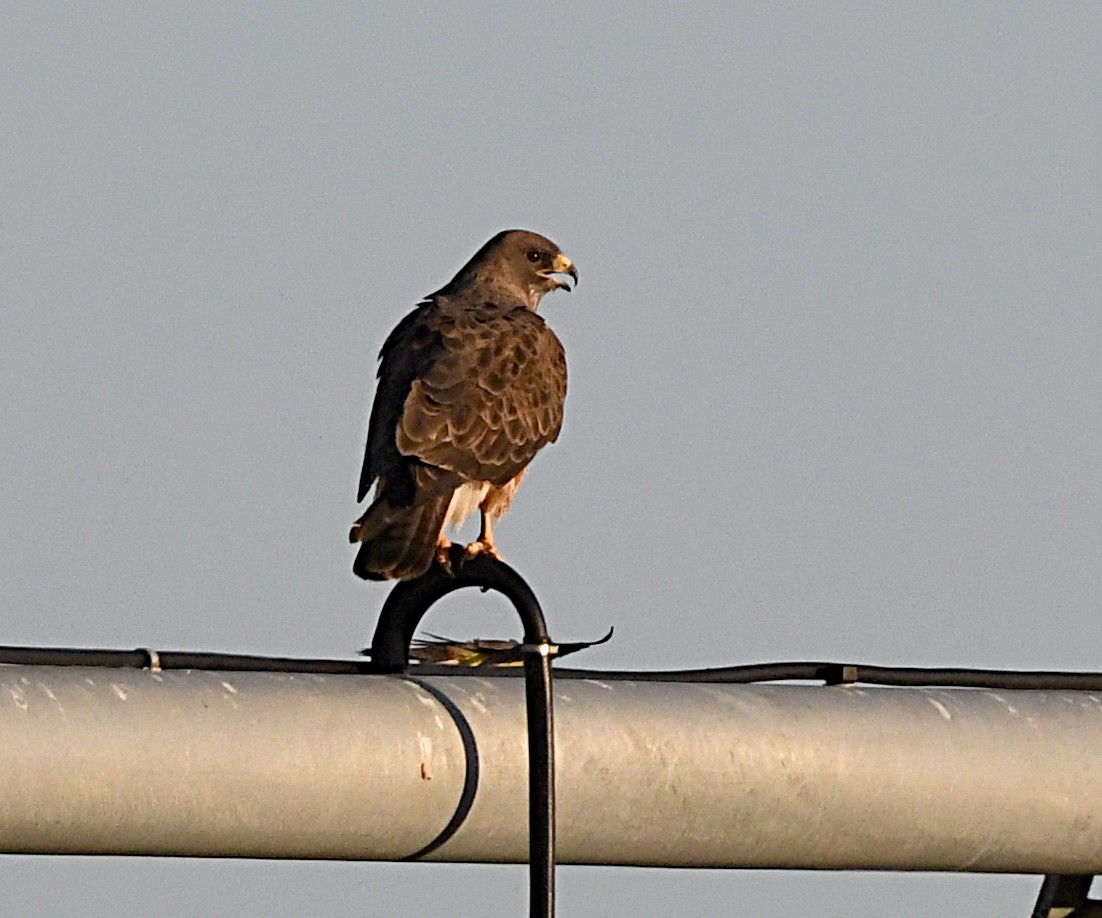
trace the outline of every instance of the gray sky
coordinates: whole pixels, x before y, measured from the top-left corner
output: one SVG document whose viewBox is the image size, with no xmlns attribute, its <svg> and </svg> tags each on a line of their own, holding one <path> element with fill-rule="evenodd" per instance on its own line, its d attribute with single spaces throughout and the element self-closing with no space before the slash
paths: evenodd
<svg viewBox="0 0 1102 918">
<path fill-rule="evenodd" d="M 1099 669 L 1098 598 L 1102 590 L 1102 213 L 1102 6 L 1087 4 L 566 3 L 552 6 L 437 4 L 414 9 L 359 3 L 22 4 L 6 11 L 0 41 L 0 408 L 5 476 L 0 493 L 3 642 L 344 656 L 367 643 L 387 587 L 356 581 L 347 544 L 377 350 L 391 326 L 497 230 L 516 225 L 549 234 L 580 266 L 580 289 L 548 297 L 541 310 L 566 344 L 572 382 L 562 439 L 540 455 L 498 537 L 504 554 L 537 588 L 557 640 L 594 639 L 614 623 L 617 638 L 579 662 L 596 667 L 677 667 L 807 658 L 907 664 Z M 3 858 L 0 879 L 21 916 L 145 914 L 154 899 L 167 915 L 377 914 L 474 916 L 523 913 L 526 870 L 495 867 Z M 560 915 L 726 915 L 1025 914 L 1040 882 L 1033 878 L 561 869 Z M 429 620 L 431 629 L 463 637 L 514 632 L 504 606 L 459 596 Z"/>
</svg>

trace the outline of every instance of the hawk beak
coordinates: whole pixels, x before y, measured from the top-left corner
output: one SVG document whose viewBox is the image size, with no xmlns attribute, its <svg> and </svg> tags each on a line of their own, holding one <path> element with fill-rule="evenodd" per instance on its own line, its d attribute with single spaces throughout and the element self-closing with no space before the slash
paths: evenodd
<svg viewBox="0 0 1102 918">
<path fill-rule="evenodd" d="M 578 280 L 578 273 L 576 268 L 571 261 L 565 254 L 560 253 L 555 256 L 553 261 L 551 270 L 547 272 L 548 277 L 552 274 L 566 274 L 572 278 L 576 287 Z M 551 278 L 558 289 L 564 289 L 568 292 L 573 288 L 563 280 L 556 278 Z"/>
</svg>

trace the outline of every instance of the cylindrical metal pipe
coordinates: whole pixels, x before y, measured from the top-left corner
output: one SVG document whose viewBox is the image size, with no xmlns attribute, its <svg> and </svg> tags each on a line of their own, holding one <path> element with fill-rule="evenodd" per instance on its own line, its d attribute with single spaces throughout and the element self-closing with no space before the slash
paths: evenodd
<svg viewBox="0 0 1102 918">
<path fill-rule="evenodd" d="M 555 685 L 559 862 L 682 866 L 989 871 L 1061 874 L 1102 874 L 1102 696 L 1079 692 L 650 683 L 571 680 Z M 520 680 L 466 676 L 425 678 L 433 693 L 400 676 L 124 671 L 82 667 L 0 666 L 0 852 L 398 859 L 429 846 L 457 812 L 470 805 L 461 827 L 428 858 L 447 861 L 523 861 L 527 854 L 527 775 L 524 687 Z M 466 741 L 454 718 L 467 721 Z"/>
</svg>

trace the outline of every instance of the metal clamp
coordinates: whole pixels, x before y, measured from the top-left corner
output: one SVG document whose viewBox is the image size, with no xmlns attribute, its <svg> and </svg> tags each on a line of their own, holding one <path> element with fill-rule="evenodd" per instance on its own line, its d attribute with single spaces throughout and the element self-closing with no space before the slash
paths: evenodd
<svg viewBox="0 0 1102 918">
<path fill-rule="evenodd" d="M 1053 875 L 1045 875 L 1038 899 L 1030 918 L 1102 918 L 1102 901 L 1088 898 L 1093 879 L 1092 875 Z"/>
</svg>

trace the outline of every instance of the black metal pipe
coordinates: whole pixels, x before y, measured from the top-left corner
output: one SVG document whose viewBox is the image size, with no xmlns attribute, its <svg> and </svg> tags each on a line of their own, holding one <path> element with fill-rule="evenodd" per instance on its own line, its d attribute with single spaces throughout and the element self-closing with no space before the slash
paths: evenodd
<svg viewBox="0 0 1102 918">
<path fill-rule="evenodd" d="M 550 918 L 554 913 L 555 847 L 555 775 L 552 682 L 550 652 L 526 652 L 524 663 L 529 762 L 530 900 L 529 915 Z M 540 647 L 548 648 L 545 641 Z"/>
</svg>

